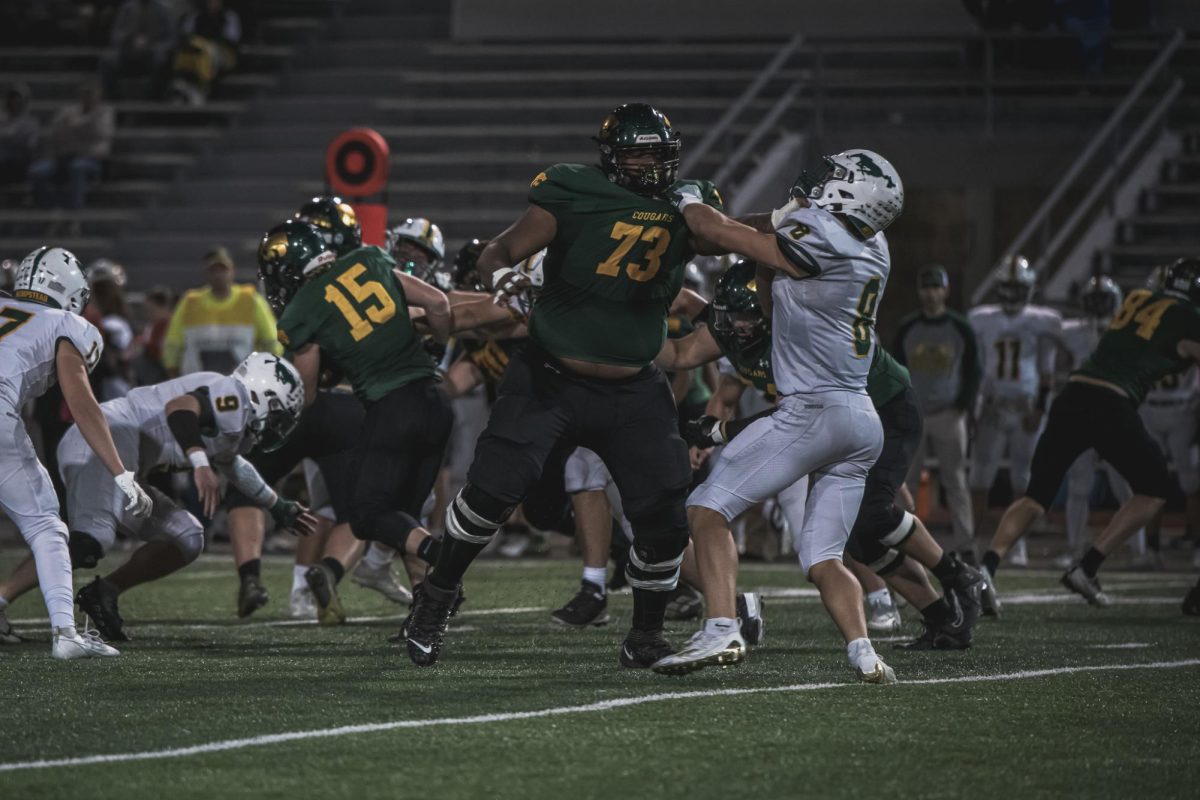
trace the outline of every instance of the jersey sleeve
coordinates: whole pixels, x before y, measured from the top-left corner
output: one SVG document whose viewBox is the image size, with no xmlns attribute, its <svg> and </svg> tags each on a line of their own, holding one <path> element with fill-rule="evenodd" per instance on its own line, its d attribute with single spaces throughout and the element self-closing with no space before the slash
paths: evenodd
<svg viewBox="0 0 1200 800">
<path fill-rule="evenodd" d="M 531 182 L 528 194 L 528 202 L 545 210 L 557 218 L 568 210 L 578 200 L 578 192 L 572 184 L 573 173 L 568 165 L 557 164 L 536 175 Z"/>
<path fill-rule="evenodd" d="M 816 214 L 812 208 L 798 208 L 785 216 L 775 231 L 776 240 L 783 255 L 796 267 L 810 276 L 821 276 L 825 264 L 836 256 L 829 239 L 826 227 L 827 221 Z"/>
<path fill-rule="evenodd" d="M 79 315 L 68 313 L 63 316 L 64 323 L 58 337 L 60 341 L 64 339 L 70 342 L 84 359 L 88 372 L 92 371 L 99 362 L 103 351 L 103 337 L 99 330 L 91 323 Z"/>
<path fill-rule="evenodd" d="M 316 329 L 311 323 L 312 315 L 305 313 L 300 303 L 295 300 L 284 310 L 276 325 L 276 334 L 278 342 L 288 352 L 295 352 L 312 342 Z"/>
<path fill-rule="evenodd" d="M 229 436 L 238 437 L 246 431 L 250 419 L 251 411 L 245 388 L 241 382 L 228 376 L 219 376 L 206 386 L 214 417 L 214 427 L 218 436 Z"/>
</svg>

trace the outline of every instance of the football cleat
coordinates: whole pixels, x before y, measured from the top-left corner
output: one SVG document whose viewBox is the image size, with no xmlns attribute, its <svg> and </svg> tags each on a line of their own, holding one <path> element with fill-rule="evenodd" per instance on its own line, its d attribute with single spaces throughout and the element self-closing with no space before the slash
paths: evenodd
<svg viewBox="0 0 1200 800">
<path fill-rule="evenodd" d="M 703 614 L 703 596 L 699 591 L 681 579 L 675 589 L 670 592 L 665 614 L 665 619 L 669 621 L 682 621 L 702 618 Z"/>
<path fill-rule="evenodd" d="M 895 649 L 915 651 L 940 650 L 963 650 L 971 647 L 973 639 L 973 633 L 971 628 L 960 625 L 943 625 L 926 622 L 922 634 L 914 640 L 895 645 Z"/>
<path fill-rule="evenodd" d="M 320 625 L 337 625 L 344 624 L 346 620 L 346 615 L 338 594 L 335 578 L 331 570 L 323 564 L 315 564 L 305 572 L 305 580 L 311 592 L 317 607 L 317 620 Z"/>
<path fill-rule="evenodd" d="M 969 630 L 973 628 L 982 612 L 982 595 L 987 582 L 981 569 L 977 569 L 960 562 L 960 567 L 954 579 L 943 586 L 944 591 L 956 602 L 963 615 L 962 628 Z M 958 556 L 952 553 L 951 558 L 958 561 Z"/>
<path fill-rule="evenodd" d="M 1103 591 L 1098 580 L 1093 577 L 1088 577 L 1081 567 L 1077 565 L 1065 573 L 1061 579 L 1062 585 L 1085 598 L 1089 604 L 1098 607 L 1106 607 L 1111 605 L 1111 600 Z"/>
<path fill-rule="evenodd" d="M 868 597 L 866 604 L 867 608 L 866 620 L 868 629 L 875 632 L 894 632 L 900 630 L 902 623 L 899 611 L 889 593 L 887 596 L 873 599 Z"/>
<path fill-rule="evenodd" d="M 637 669 L 649 668 L 663 659 L 672 655 L 674 650 L 664 637 L 661 631 L 650 632 L 638 631 L 630 631 L 622 645 L 619 657 L 619 662 L 623 667 Z"/>
<path fill-rule="evenodd" d="M 241 578 L 237 601 L 237 616 L 243 619 L 267 604 L 269 599 L 267 591 L 259 576 L 253 575 L 246 575 Z"/>
<path fill-rule="evenodd" d="M 16 633 L 6 615 L 5 611 L 0 610 L 0 645 L 13 645 L 22 643 L 28 641 Z"/>
<path fill-rule="evenodd" d="M 860 668 L 856 668 L 856 673 L 861 683 L 883 685 L 896 684 L 898 681 L 893 669 L 884 662 L 881 658 L 877 658 L 877 662 L 874 668 L 870 672 L 865 672 Z"/>
<path fill-rule="evenodd" d="M 1001 604 L 999 600 L 994 581 L 987 569 L 981 566 L 979 572 L 983 580 L 980 596 L 981 615 L 998 618 L 1001 613 Z"/>
<path fill-rule="evenodd" d="M 449 621 L 461 592 L 461 584 L 450 590 L 440 588 L 426 580 L 415 587 L 413 605 L 401 629 L 410 660 L 418 666 L 432 666 L 438 661 Z"/>
<path fill-rule="evenodd" d="M 762 600 L 758 594 L 749 592 L 738 593 L 736 603 L 737 617 L 740 623 L 740 630 L 748 646 L 760 646 L 765 639 L 765 620 Z"/>
<path fill-rule="evenodd" d="M 294 619 L 316 619 L 318 612 L 317 605 L 310 589 L 306 586 L 291 590 L 289 601 L 289 616 Z"/>
<path fill-rule="evenodd" d="M 745 659 L 746 643 L 738 630 L 732 630 L 725 632 L 710 632 L 703 628 L 695 633 L 685 647 L 678 652 L 667 656 L 652 665 L 652 669 L 659 674 L 682 675 L 710 666 L 729 666 L 742 663 Z"/>
<path fill-rule="evenodd" d="M 391 602 L 402 605 L 411 606 L 413 600 L 412 593 L 406 588 L 400 584 L 396 576 L 388 565 L 378 568 L 372 568 L 362 560 L 351 574 L 352 581 L 361 586 L 380 593 Z"/>
<path fill-rule="evenodd" d="M 94 657 L 114 657 L 120 655 L 119 651 L 103 642 L 97 634 L 89 631 L 80 632 L 73 628 L 55 628 L 53 632 L 52 657 L 61 660 L 73 660 Z"/>
<path fill-rule="evenodd" d="M 1182 610 L 1185 615 L 1196 616 L 1200 616 L 1200 583 L 1196 584 L 1185 597 L 1182 604 Z"/>
<path fill-rule="evenodd" d="M 577 628 L 597 627 L 607 625 L 610 619 L 607 609 L 607 599 L 602 588 L 588 581 L 582 581 L 580 588 L 576 595 L 562 607 L 550 614 L 552 622 L 566 627 Z"/>
<path fill-rule="evenodd" d="M 95 625 L 101 637 L 107 641 L 129 641 L 130 637 L 123 629 L 123 620 L 119 612 L 117 599 L 120 591 L 113 584 L 98 575 L 92 582 L 81 589 L 76 596 L 76 602 L 84 613 Z"/>
</svg>

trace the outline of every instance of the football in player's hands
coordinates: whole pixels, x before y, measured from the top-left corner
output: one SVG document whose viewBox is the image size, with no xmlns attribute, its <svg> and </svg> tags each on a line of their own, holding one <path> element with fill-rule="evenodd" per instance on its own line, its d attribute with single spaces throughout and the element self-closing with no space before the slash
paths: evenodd
<svg viewBox="0 0 1200 800">
<path fill-rule="evenodd" d="M 682 212 L 687 206 L 696 203 L 703 203 L 703 198 L 700 189 L 695 184 L 682 182 L 677 182 L 669 189 L 668 196 L 669 201 L 678 209 Z"/>
</svg>

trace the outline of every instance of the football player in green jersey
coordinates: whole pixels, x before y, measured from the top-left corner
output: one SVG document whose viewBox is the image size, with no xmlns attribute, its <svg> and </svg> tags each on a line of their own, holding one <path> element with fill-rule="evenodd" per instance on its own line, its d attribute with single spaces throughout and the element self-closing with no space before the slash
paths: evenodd
<svg viewBox="0 0 1200 800">
<path fill-rule="evenodd" d="M 435 339 L 444 343 L 450 330 L 449 302 L 443 292 L 395 268 L 395 262 L 378 247 L 359 247 L 336 259 L 317 228 L 294 218 L 266 232 L 259 249 L 260 271 L 275 302 L 285 306 L 278 322 L 279 335 L 304 381 L 306 401 L 310 404 L 316 399 L 323 352 L 336 362 L 365 408 L 353 460 L 357 473 L 353 486 L 350 527 L 355 538 L 379 542 L 399 552 L 431 562 L 438 544 L 418 522 L 422 505 L 432 489 L 450 433 L 453 416 L 446 395 L 438 385 L 436 369 L 410 319 L 409 306 L 424 309 L 424 323 Z M 322 616 L 335 622 L 345 618 L 335 589 L 347 566 L 330 550 L 336 545 L 332 536 L 324 559 L 305 574 Z"/>
<path fill-rule="evenodd" d="M 971 645 L 973 627 L 979 615 L 982 576 L 951 553 L 944 552 L 917 517 L 896 507 L 896 495 L 905 477 L 922 430 L 921 417 L 906 369 L 877 344 L 867 383 L 867 391 L 879 414 L 885 434 L 883 450 L 868 474 L 860 507 L 845 552 L 886 579 L 922 614 L 926 632 L 910 646 L 919 649 L 963 649 Z M 718 281 L 710 313 L 710 324 L 683 338 L 666 342 L 655 363 L 664 369 L 689 368 L 725 356 L 748 386 L 753 386 L 773 400 L 775 391 L 771 360 L 770 326 L 757 300 L 755 263 L 742 260 L 728 269 Z M 727 441 L 766 413 L 730 422 L 710 415 L 690 424 L 685 437 L 693 446 L 710 447 Z M 808 482 L 780 494 L 779 501 L 794 532 L 801 531 Z M 938 595 L 918 563 L 930 569 L 943 585 L 945 595 Z"/>
<path fill-rule="evenodd" d="M 1055 496 L 1070 466 L 1080 454 L 1092 448 L 1127 481 L 1134 495 L 1122 506 L 1081 561 L 1063 574 L 1062 583 L 1097 607 L 1110 604 L 1095 576 L 1105 558 L 1154 517 L 1164 504 L 1170 481 L 1163 453 L 1149 434 L 1137 410 L 1154 382 L 1200 361 L 1200 259 L 1190 258 L 1176 261 L 1168 267 L 1158 290 L 1139 289 L 1130 293 L 1090 357 L 1070 375 L 1067 385 L 1053 401 L 1046 426 L 1034 451 L 1030 483 L 1026 495 L 1015 501 L 1006 511 L 983 561 L 993 571 L 1008 550 L 1047 509 Z"/>
<path fill-rule="evenodd" d="M 565 445 L 582 445 L 601 455 L 618 488 L 635 535 L 627 575 L 635 596 L 632 629 L 619 653 L 622 665 L 644 669 L 673 651 L 661 633 L 668 593 L 675 585 L 689 531 L 684 506 L 691 473 L 687 447 L 678 433 L 675 405 L 666 379 L 651 363 L 665 338 L 668 308 L 682 285 L 685 265 L 697 249 L 682 216 L 664 197 L 676 178 L 681 138 L 664 114 L 645 104 L 627 104 L 609 113 L 598 134 L 600 165 L 558 164 L 537 175 L 530 185 L 528 209 L 518 221 L 488 244 L 477 261 L 478 273 L 489 277 L 499 300 L 526 292 L 531 282 L 512 266 L 545 247 L 544 284 L 534 300 L 527 346 L 510 361 L 487 427 L 478 442 L 467 483 L 447 510 L 447 534 L 439 560 L 418 590 L 405 628 L 409 657 L 419 665 L 432 665 L 439 657 L 449 615 L 465 571 L 537 480 L 550 453 Z M 704 202 L 720 207 L 720 197 L 709 182 L 688 182 Z"/>
</svg>

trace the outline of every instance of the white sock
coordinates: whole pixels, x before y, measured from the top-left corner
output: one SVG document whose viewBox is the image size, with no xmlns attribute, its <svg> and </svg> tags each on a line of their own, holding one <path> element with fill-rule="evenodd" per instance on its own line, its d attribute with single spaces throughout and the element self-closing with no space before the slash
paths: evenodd
<svg viewBox="0 0 1200 800">
<path fill-rule="evenodd" d="M 606 591 L 607 567 L 590 567 L 584 566 L 582 572 L 582 579 L 599 587 L 603 595 Z"/>
<path fill-rule="evenodd" d="M 34 557 L 40 586 L 48 611 L 52 628 L 75 628 L 74 597 L 71 561 L 65 524 L 59 521 L 60 528 L 44 529 L 26 538 Z"/>
<path fill-rule="evenodd" d="M 866 673 L 873 671 L 879 660 L 870 640 L 866 637 L 853 640 L 847 644 L 848 659 L 852 667 L 856 667 Z"/>
<path fill-rule="evenodd" d="M 371 543 L 362 559 L 362 563 L 372 570 L 376 571 L 390 567 L 396 555 L 396 551 L 391 548 L 375 543 Z"/>
<path fill-rule="evenodd" d="M 304 576 L 310 565 L 302 565 L 296 564 L 293 568 L 293 574 L 292 591 L 304 590 L 308 588 L 307 583 Z"/>
<path fill-rule="evenodd" d="M 708 618 L 705 623 L 705 633 L 723 635 L 738 631 L 739 627 L 738 620 L 731 618 Z"/>
<path fill-rule="evenodd" d="M 868 593 L 866 597 L 868 603 L 876 602 L 888 605 L 894 605 L 888 587 L 881 588 L 882 589 Z"/>
</svg>

